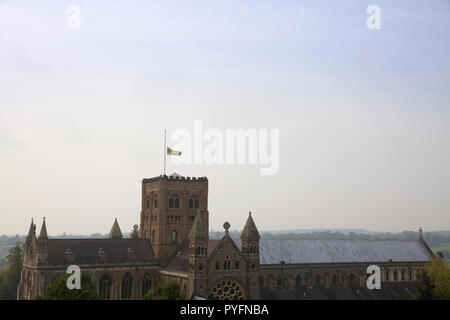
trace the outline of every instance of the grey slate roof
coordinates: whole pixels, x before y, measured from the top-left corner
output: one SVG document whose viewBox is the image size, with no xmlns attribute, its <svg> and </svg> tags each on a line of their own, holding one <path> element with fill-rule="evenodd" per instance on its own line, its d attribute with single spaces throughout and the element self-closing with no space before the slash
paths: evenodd
<svg viewBox="0 0 450 320">
<path fill-rule="evenodd" d="M 430 253 L 420 241 L 392 240 L 260 240 L 260 264 L 279 264 L 281 260 L 288 264 L 329 263 L 375 262 L 387 262 L 391 260 L 394 262 L 421 262 L 428 261 L 433 258 Z M 236 241 L 236 242 L 240 248 L 240 241 Z"/>
</svg>

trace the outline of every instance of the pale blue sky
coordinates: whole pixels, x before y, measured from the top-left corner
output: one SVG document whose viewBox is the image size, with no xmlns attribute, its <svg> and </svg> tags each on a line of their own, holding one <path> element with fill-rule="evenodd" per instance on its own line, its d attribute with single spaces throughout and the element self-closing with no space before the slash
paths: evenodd
<svg viewBox="0 0 450 320">
<path fill-rule="evenodd" d="M 420 224 L 425 230 L 450 229 L 450 1 L 364 1 L 99 1 L 0 0 L 0 234 L 26 233 L 30 218 L 48 217 L 49 234 L 107 232 L 116 216 L 123 230 L 129 230 L 139 219 L 140 179 L 161 174 L 163 129 L 191 128 L 194 120 L 201 120 L 209 128 L 280 128 L 280 174 L 268 177 L 259 175 L 259 166 L 176 166 L 169 163 L 169 170 L 188 176 L 207 175 L 210 180 L 210 228 L 218 230 L 226 219 L 234 229 L 241 229 L 250 209 L 259 229 L 362 228 L 385 231 L 416 230 Z M 366 7 L 372 3 L 381 7 L 381 30 L 368 30 Z M 81 7 L 81 30 L 68 30 L 66 9 L 71 3 Z"/>
</svg>

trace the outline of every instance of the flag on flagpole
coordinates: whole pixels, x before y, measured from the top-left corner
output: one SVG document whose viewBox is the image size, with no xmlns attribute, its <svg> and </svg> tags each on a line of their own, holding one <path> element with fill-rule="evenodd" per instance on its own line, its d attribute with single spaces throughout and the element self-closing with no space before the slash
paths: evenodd
<svg viewBox="0 0 450 320">
<path fill-rule="evenodd" d="M 170 155 L 181 156 L 182 152 L 180 151 L 176 151 L 169 147 L 167 147 L 167 155 Z"/>
</svg>

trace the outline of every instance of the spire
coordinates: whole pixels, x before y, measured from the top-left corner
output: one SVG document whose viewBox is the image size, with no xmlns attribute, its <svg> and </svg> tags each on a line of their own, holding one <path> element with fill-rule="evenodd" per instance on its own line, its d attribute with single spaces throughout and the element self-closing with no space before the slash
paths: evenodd
<svg viewBox="0 0 450 320">
<path fill-rule="evenodd" d="M 113 225 L 109 234 L 109 238 L 112 239 L 121 239 L 123 238 L 122 233 L 119 226 L 117 219 L 116 217 Z"/>
<path fill-rule="evenodd" d="M 33 218 L 32 218 L 28 234 L 26 238 L 26 242 L 25 243 L 26 248 L 28 248 L 31 243 L 34 238 L 35 240 L 35 229 L 36 227 L 34 223 Z"/>
<path fill-rule="evenodd" d="M 205 227 L 202 221 L 201 215 L 200 214 L 200 210 L 197 210 L 197 215 L 191 230 L 188 236 L 188 240 L 195 239 L 208 239 L 208 233 L 205 229 Z"/>
<path fill-rule="evenodd" d="M 251 215 L 251 210 L 249 213 L 249 216 L 242 232 L 240 236 L 242 240 L 243 239 L 252 239 L 259 240 L 260 238 L 260 236 L 256 226 Z"/>
<path fill-rule="evenodd" d="M 420 226 L 419 228 L 419 239 L 420 241 L 424 241 L 423 234 L 422 235 L 423 230 Z"/>
<path fill-rule="evenodd" d="M 44 216 L 39 236 L 39 239 L 48 239 L 47 230 L 46 225 L 45 218 Z"/>
<path fill-rule="evenodd" d="M 28 236 L 32 236 L 35 231 L 35 227 L 34 222 L 32 217 L 31 223 L 28 234 Z"/>
</svg>

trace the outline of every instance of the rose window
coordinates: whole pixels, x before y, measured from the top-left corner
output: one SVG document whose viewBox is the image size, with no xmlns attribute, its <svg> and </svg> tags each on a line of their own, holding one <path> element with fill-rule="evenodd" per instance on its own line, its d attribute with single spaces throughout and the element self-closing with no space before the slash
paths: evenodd
<svg viewBox="0 0 450 320">
<path fill-rule="evenodd" d="M 215 300 L 241 300 L 245 299 L 245 290 L 241 283 L 235 280 L 231 279 L 226 279 L 222 280 L 219 280 L 211 289 L 209 294 L 208 299 Z"/>
</svg>

